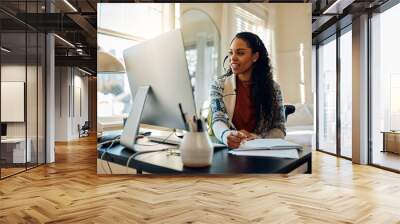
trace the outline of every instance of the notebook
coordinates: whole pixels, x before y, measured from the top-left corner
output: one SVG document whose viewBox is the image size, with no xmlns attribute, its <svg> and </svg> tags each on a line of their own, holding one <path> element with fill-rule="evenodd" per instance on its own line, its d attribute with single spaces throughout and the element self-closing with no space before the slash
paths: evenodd
<svg viewBox="0 0 400 224">
<path fill-rule="evenodd" d="M 266 157 L 273 157 L 282 158 L 297 159 L 299 158 L 299 154 L 297 150 L 298 149 L 280 149 L 276 150 L 251 150 L 239 151 L 233 150 L 229 151 L 230 154 L 238 156 L 247 156 Z"/>
<path fill-rule="evenodd" d="M 282 139 L 272 138 L 268 139 L 257 139 L 251 140 L 241 144 L 239 148 L 233 150 L 236 151 L 240 151 L 259 150 L 269 150 L 290 149 L 302 149 L 302 146 L 298 144 L 294 143 Z"/>
</svg>

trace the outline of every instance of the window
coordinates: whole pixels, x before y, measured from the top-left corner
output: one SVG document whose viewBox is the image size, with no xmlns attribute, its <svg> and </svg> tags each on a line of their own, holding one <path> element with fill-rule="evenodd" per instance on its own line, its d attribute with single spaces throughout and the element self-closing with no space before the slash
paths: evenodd
<svg viewBox="0 0 400 224">
<path fill-rule="evenodd" d="M 390 122 L 390 130 L 400 130 L 400 100 L 397 98 L 400 94 L 400 73 L 392 73 L 394 74 L 390 74 L 390 118 L 389 116 Z"/>
<path fill-rule="evenodd" d="M 130 110 L 131 100 L 132 102 L 130 88 L 128 82 L 126 73 L 122 74 L 107 74 L 98 72 L 97 77 L 97 95 L 97 99 L 98 117 L 103 117 L 126 116 L 129 114 Z M 134 41 L 102 34 L 98 34 L 98 45 L 102 47 L 106 51 L 112 54 L 116 57 L 121 61 L 123 61 L 123 50 L 132 46 L 138 42 Z"/>
<path fill-rule="evenodd" d="M 318 121 L 318 149 L 332 153 L 336 154 L 336 41 L 335 36 L 329 39 L 326 43 L 321 44 L 318 49 L 318 62 L 319 66 L 318 77 L 318 108 L 319 117 Z"/>
<path fill-rule="evenodd" d="M 117 75 L 113 74 L 104 74 L 99 73 L 97 78 L 98 86 L 98 102 L 97 100 L 98 116 L 101 117 L 126 116 L 130 113 L 131 98 L 131 94 L 126 74 Z"/>
<path fill-rule="evenodd" d="M 171 29 L 172 21 L 168 19 L 171 14 L 170 4 L 131 4 L 101 3 L 98 8 L 98 45 L 104 50 L 110 53 L 123 62 L 123 51 L 128 48 L 133 46 L 145 40 L 150 39 L 162 33 Z M 97 76 L 98 88 L 98 117 L 123 117 L 128 116 L 131 108 L 132 101 L 132 97 L 128 80 L 126 73 L 122 74 L 107 74 L 99 72 Z M 146 20 L 146 23 L 141 21 Z"/>
<path fill-rule="evenodd" d="M 186 50 L 185 51 L 188 67 L 189 73 L 191 81 L 192 86 L 194 89 L 195 83 L 196 72 L 197 62 L 197 50 L 198 49 L 195 48 Z"/>
<path fill-rule="evenodd" d="M 267 50 L 270 50 L 270 33 L 269 29 L 266 28 L 266 16 L 263 18 L 259 18 L 261 17 L 254 14 L 256 13 L 251 13 L 250 10 L 243 9 L 242 7 L 238 6 L 236 6 L 234 11 L 235 15 L 235 33 L 244 32 L 244 31 L 251 32 L 252 32 L 258 35 L 262 40 L 265 43 Z"/>
<path fill-rule="evenodd" d="M 371 19 L 372 46 L 371 65 L 372 69 L 371 76 L 371 112 L 372 157 L 372 163 L 378 165 L 397 170 L 400 170 L 400 158 L 398 154 L 388 152 L 384 152 L 383 137 L 384 137 L 382 132 L 386 132 L 400 130 L 400 102 L 399 98 L 400 92 L 400 65 L 398 61 L 398 53 L 400 50 L 400 43 L 399 45 L 400 34 L 396 28 L 400 19 L 400 5 L 396 5 L 391 8 L 379 14 L 375 14 Z M 395 144 L 394 139 L 387 141 Z"/>
<path fill-rule="evenodd" d="M 351 159 L 352 155 L 352 64 L 352 26 L 350 25 L 340 30 L 340 36 L 333 35 L 319 44 L 318 51 L 318 106 L 317 110 L 318 116 L 318 149 L 322 151 L 334 154 L 341 157 Z M 340 67 L 337 68 L 338 62 Z"/>
<path fill-rule="evenodd" d="M 100 33 L 97 36 L 98 41 L 98 45 L 104 49 L 106 51 L 112 54 L 122 61 L 123 59 L 123 50 L 132 46 L 136 45 L 138 42 L 133 40 L 121 38 L 109 35 L 105 35 Z"/>
<path fill-rule="evenodd" d="M 341 144 L 340 151 L 341 149 L 341 155 L 350 158 L 352 157 L 352 33 L 350 29 L 349 31 L 341 35 L 340 40 L 340 104 L 340 130 L 341 136 L 340 140 Z"/>
<path fill-rule="evenodd" d="M 235 16 L 236 14 L 235 23 L 235 29 L 237 33 L 240 32 L 247 31 L 255 33 L 258 33 L 263 32 L 265 23 L 266 22 L 253 14 L 245 10 L 238 6 L 236 7 L 235 8 Z"/>
<path fill-rule="evenodd" d="M 99 5 L 98 16 L 98 27 L 102 30 L 110 30 L 119 33 L 133 36 L 143 40 L 152 38 L 165 31 L 169 30 L 172 24 L 168 19 L 171 13 L 169 4 L 133 4 L 103 3 Z"/>
</svg>

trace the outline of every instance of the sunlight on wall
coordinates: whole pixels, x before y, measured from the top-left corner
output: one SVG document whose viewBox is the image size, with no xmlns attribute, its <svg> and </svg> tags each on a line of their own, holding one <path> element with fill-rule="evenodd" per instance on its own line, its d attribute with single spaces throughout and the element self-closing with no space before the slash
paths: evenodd
<svg viewBox="0 0 400 224">
<path fill-rule="evenodd" d="M 299 55 L 300 57 L 300 76 L 301 74 L 300 81 L 300 89 L 301 103 L 304 104 L 305 102 L 305 80 L 304 63 L 304 45 L 302 42 L 300 45 Z"/>
<path fill-rule="evenodd" d="M 181 13 L 180 3 L 175 3 L 174 8 L 175 6 L 175 12 L 174 10 L 175 18 L 175 24 L 174 22 L 175 29 L 180 29 L 180 11 Z"/>
</svg>

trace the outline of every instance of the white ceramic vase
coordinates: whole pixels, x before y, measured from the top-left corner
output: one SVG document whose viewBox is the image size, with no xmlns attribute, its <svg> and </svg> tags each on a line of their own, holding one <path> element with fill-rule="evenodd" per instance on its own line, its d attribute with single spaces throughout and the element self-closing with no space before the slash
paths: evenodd
<svg viewBox="0 0 400 224">
<path fill-rule="evenodd" d="M 208 132 L 187 132 L 184 136 L 180 146 L 180 150 L 182 161 L 184 166 L 189 167 L 206 167 L 212 165 L 213 151 L 213 146 L 211 141 L 207 133 Z"/>
</svg>

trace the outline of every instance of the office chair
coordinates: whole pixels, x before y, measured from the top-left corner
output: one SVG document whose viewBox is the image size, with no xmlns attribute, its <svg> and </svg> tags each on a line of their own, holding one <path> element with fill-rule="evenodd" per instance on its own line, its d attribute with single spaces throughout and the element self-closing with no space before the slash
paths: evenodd
<svg viewBox="0 0 400 224">
<path fill-rule="evenodd" d="M 79 134 L 79 138 L 82 137 L 87 137 L 89 134 L 90 124 L 89 126 L 89 121 L 85 121 L 85 123 L 80 127 L 79 123 L 78 126 Z"/>
<path fill-rule="evenodd" d="M 284 105 L 285 109 L 285 119 L 287 120 L 288 115 L 289 115 L 295 112 L 295 106 L 293 105 Z"/>
</svg>

